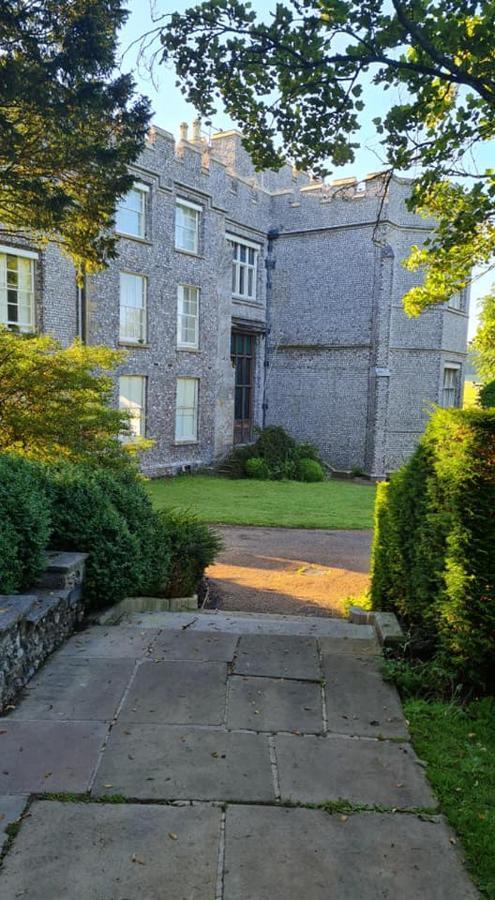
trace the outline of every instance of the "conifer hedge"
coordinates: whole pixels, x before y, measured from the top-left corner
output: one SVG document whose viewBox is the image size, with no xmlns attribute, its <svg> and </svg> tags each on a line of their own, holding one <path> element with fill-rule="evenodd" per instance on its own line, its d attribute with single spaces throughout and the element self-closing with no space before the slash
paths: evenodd
<svg viewBox="0 0 495 900">
<path fill-rule="evenodd" d="M 411 460 L 385 484 L 379 486 L 375 515 L 375 530 L 372 557 L 372 602 L 374 608 L 395 611 L 424 656 L 442 655 L 457 670 L 460 680 L 481 689 L 493 689 L 495 685 L 495 409 L 441 410 L 432 416 L 425 435 Z"/>
</svg>

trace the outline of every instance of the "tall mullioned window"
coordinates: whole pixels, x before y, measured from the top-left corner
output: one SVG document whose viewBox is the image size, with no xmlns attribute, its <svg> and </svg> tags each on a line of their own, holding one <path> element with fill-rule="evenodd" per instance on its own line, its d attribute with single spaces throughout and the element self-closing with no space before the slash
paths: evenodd
<svg viewBox="0 0 495 900">
<path fill-rule="evenodd" d="M 199 288 L 189 285 L 178 285 L 178 312 L 177 345 L 180 348 L 191 349 L 197 349 L 199 345 Z"/>
<path fill-rule="evenodd" d="M 130 439 L 134 440 L 145 435 L 146 414 L 146 378 L 142 376 L 121 376 L 119 379 L 119 407 L 128 412 L 129 416 Z M 125 436 L 129 439 L 129 435 Z"/>
<path fill-rule="evenodd" d="M 146 236 L 146 200 L 149 190 L 146 185 L 136 184 L 119 202 L 116 213 L 116 231 L 124 235 L 143 238 Z"/>
<path fill-rule="evenodd" d="M 138 344 L 146 342 L 146 296 L 147 288 L 145 276 L 126 272 L 120 272 L 120 323 L 119 336 L 121 341 Z"/>
<path fill-rule="evenodd" d="M 447 367 L 444 368 L 443 375 L 443 379 L 441 405 L 446 408 L 455 407 L 459 405 L 460 389 L 460 376 L 461 370 L 457 367 Z"/>
<path fill-rule="evenodd" d="M 198 409 L 199 387 L 199 379 L 186 377 L 177 379 L 176 401 L 176 431 L 175 436 L 177 442 L 193 442 L 197 441 L 198 433 Z"/>
<path fill-rule="evenodd" d="M 29 257 L 12 253 L 0 252 L 0 323 L 20 332 L 30 332 L 34 330 L 34 259 Z"/>
<path fill-rule="evenodd" d="M 232 265 L 232 292 L 233 296 L 241 299 L 256 300 L 257 284 L 257 265 L 258 249 L 255 245 L 237 238 L 235 239 L 228 237 L 232 247 L 233 262 Z"/>
<path fill-rule="evenodd" d="M 186 201 L 178 200 L 176 206 L 175 243 L 176 249 L 188 252 L 194 254 L 198 254 L 199 248 L 199 224 L 201 207 Z"/>
</svg>

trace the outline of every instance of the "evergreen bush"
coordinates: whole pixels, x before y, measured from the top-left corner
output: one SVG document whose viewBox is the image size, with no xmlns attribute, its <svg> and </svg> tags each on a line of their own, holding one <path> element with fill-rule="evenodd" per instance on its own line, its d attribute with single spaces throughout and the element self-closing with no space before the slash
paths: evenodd
<svg viewBox="0 0 495 900">
<path fill-rule="evenodd" d="M 307 442 L 299 444 L 279 426 L 270 426 L 259 431 L 257 440 L 251 445 L 235 449 L 221 465 L 222 471 L 232 477 L 246 477 L 279 480 L 319 481 L 324 479 L 324 472 L 316 448 Z"/>
<path fill-rule="evenodd" d="M 483 408 L 491 408 L 495 407 L 495 380 L 492 380 L 483 385 L 480 390 L 478 395 L 479 405 Z"/>
<path fill-rule="evenodd" d="M 487 689 L 495 686 L 495 410 L 436 410 L 416 452 L 408 463 L 392 477 L 389 485 L 379 488 L 375 516 L 375 531 L 372 555 L 372 599 L 373 607 L 397 611 L 422 656 L 439 655 L 452 661 L 460 680 L 477 688 Z"/>
<path fill-rule="evenodd" d="M 264 480 L 270 480 L 270 470 L 265 460 L 259 457 L 253 457 L 247 459 L 245 463 L 245 474 L 250 478 Z"/>
<path fill-rule="evenodd" d="M 0 593 L 12 593 L 29 589 L 40 574 L 45 564 L 45 555 L 50 533 L 50 514 L 44 482 L 39 466 L 25 459 L 11 455 L 1 455 L 0 460 Z"/>
<path fill-rule="evenodd" d="M 47 468 L 47 482 L 49 487 L 52 513 L 52 533 L 50 543 L 53 549 L 79 551 L 89 554 L 86 566 L 84 585 L 84 596 L 89 606 L 94 609 L 103 608 L 139 592 L 140 585 L 141 563 L 139 558 L 140 542 L 136 534 L 131 532 L 125 517 L 114 504 L 108 490 L 108 483 L 99 483 L 99 473 L 85 466 L 65 464 Z"/>
<path fill-rule="evenodd" d="M 303 457 L 296 462 L 296 480 L 303 482 L 320 482 L 324 480 L 325 474 L 321 465 L 317 460 L 310 458 Z"/>
<path fill-rule="evenodd" d="M 205 570 L 214 560 L 222 545 L 220 538 L 214 531 L 195 517 L 191 513 L 179 510 L 162 510 L 159 514 L 163 530 L 169 540 L 171 556 L 169 577 L 165 593 L 166 597 L 186 597 L 196 593 Z"/>
</svg>

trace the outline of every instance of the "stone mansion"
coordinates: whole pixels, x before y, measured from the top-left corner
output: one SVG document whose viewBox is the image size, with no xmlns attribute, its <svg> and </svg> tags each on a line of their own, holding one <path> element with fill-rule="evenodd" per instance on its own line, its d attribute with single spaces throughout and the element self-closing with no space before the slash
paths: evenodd
<svg viewBox="0 0 495 900">
<path fill-rule="evenodd" d="M 467 293 L 410 321 L 402 310 L 401 297 L 417 280 L 400 266 L 412 244 L 421 243 L 431 226 L 406 210 L 407 180 L 393 179 L 386 190 L 383 178 L 370 176 L 360 183 L 348 178 L 327 185 L 287 166 L 278 172 L 256 172 L 235 130 L 217 134 L 206 144 L 194 123 L 191 136 L 184 124 L 177 144 L 170 133 L 154 127 L 138 164 L 132 167 L 136 184 L 118 208 L 119 255 L 104 272 L 88 277 L 84 289 L 77 289 L 72 263 L 51 245 L 40 252 L 14 237 L 0 248 L 0 320 L 26 331 L 38 329 L 68 345 L 77 335 L 86 342 L 124 348 L 128 354 L 117 375 L 116 402 L 131 410 L 133 431 L 154 439 L 154 447 L 143 455 L 143 470 L 150 475 L 169 474 L 221 459 L 234 445 L 252 440 L 255 426 L 278 423 L 298 439 L 315 443 L 327 463 L 337 471 L 361 470 L 377 478 L 397 468 L 415 446 L 433 404 L 458 405 L 461 397 L 468 321 Z"/>
</svg>

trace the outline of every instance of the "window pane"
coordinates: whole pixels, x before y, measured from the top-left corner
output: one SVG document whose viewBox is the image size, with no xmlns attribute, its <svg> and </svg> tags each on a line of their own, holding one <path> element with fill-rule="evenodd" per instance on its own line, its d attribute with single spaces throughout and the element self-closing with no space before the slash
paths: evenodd
<svg viewBox="0 0 495 900">
<path fill-rule="evenodd" d="M 33 279 L 34 267 L 33 260 L 26 257 L 20 257 L 9 254 L 0 254 L 0 323 L 13 326 L 17 329 L 25 332 L 33 330 L 34 324 L 34 300 Z"/>
<path fill-rule="evenodd" d="M 196 348 L 199 342 L 199 293 L 198 289 L 191 286 L 183 285 L 178 285 L 178 345 Z"/>
<path fill-rule="evenodd" d="M 129 426 L 132 438 L 138 437 L 144 435 L 145 431 L 145 378 L 142 376 L 121 376 L 119 379 L 119 407 L 127 411 L 130 417 Z"/>
<path fill-rule="evenodd" d="M 198 401 L 198 379 L 192 378 L 177 378 L 176 411 L 176 440 L 188 440 L 195 441 L 197 437 Z"/>
<path fill-rule="evenodd" d="M 144 237 L 145 233 L 145 212 L 146 196 L 145 192 L 134 187 L 119 203 L 116 213 L 116 231 L 135 236 Z"/>
<path fill-rule="evenodd" d="M 198 238 L 199 212 L 177 203 L 176 210 L 176 247 L 191 252 L 198 253 Z"/>
<path fill-rule="evenodd" d="M 142 342 L 146 340 L 146 280 L 144 276 L 127 273 L 120 273 L 120 339 L 133 342 Z"/>
</svg>

